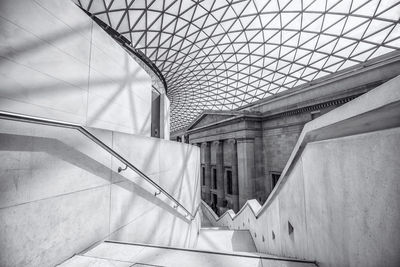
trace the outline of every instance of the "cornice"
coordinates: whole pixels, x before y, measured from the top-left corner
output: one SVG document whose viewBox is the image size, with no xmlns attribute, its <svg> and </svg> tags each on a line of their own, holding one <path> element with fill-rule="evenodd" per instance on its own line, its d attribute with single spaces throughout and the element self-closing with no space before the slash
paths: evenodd
<svg viewBox="0 0 400 267">
<path fill-rule="evenodd" d="M 187 131 L 184 133 L 189 135 L 192 134 L 221 127 L 235 123 L 239 121 L 254 121 L 261 122 L 267 120 L 290 116 L 322 109 L 332 106 L 337 105 L 341 105 L 350 101 L 359 96 L 361 94 L 353 95 L 338 99 L 335 99 L 321 103 L 316 104 L 293 109 L 283 112 L 273 114 L 263 115 L 242 115 L 212 123 L 204 126 Z M 239 130 L 244 130 L 243 128 Z"/>
</svg>

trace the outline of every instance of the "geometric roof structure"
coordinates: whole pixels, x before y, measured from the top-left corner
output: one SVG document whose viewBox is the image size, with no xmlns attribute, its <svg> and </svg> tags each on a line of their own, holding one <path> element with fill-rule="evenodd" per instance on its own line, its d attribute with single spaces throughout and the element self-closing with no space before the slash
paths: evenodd
<svg viewBox="0 0 400 267">
<path fill-rule="evenodd" d="M 79 5 L 131 41 L 132 47 L 144 53 L 158 68 L 164 76 L 168 89 L 168 95 L 171 102 L 171 131 L 178 130 L 186 126 L 204 110 L 232 110 L 277 93 L 311 81 L 386 53 L 400 49 L 400 1 L 390 0 L 196 0 L 75 0 Z"/>
</svg>

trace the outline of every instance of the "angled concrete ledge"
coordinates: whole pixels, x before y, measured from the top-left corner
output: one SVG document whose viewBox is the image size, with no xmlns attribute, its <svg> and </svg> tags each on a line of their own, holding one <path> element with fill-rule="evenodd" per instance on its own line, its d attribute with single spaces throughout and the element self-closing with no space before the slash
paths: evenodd
<svg viewBox="0 0 400 267">
<path fill-rule="evenodd" d="M 218 217 L 206 203 L 202 202 L 203 212 L 214 226 L 226 226 L 232 229 L 249 229 L 259 251 L 265 253 L 311 260 L 316 260 L 321 266 L 354 265 L 383 262 L 388 266 L 396 266 L 400 261 L 398 250 L 400 244 L 391 237 L 400 230 L 394 222 L 400 218 L 399 205 L 398 188 L 399 179 L 395 179 L 399 172 L 400 148 L 400 75 L 367 93 L 320 117 L 306 124 L 276 186 L 264 204 L 260 206 L 256 200 L 249 200 L 236 214 L 231 209 Z M 369 202 L 378 198 L 382 198 L 377 205 L 371 206 Z M 362 228 L 356 226 L 363 223 L 371 226 Z M 352 162 L 346 165 L 342 158 Z M 357 180 L 358 184 L 351 184 L 352 180 Z M 347 219 L 352 223 L 343 224 Z M 351 233 L 350 241 L 347 231 Z"/>
<path fill-rule="evenodd" d="M 227 252 L 213 251 L 201 249 L 182 248 L 178 247 L 162 246 L 142 243 L 124 242 L 112 240 L 108 240 L 103 243 L 110 244 L 116 244 L 146 247 L 166 249 L 168 250 L 183 251 L 195 253 L 199 253 L 219 255 L 223 255 L 237 257 L 264 259 L 276 261 L 293 262 L 314 264 L 313 261 L 302 260 L 283 257 L 278 257 L 270 255 L 266 255 L 261 253 L 245 252 L 237 252 L 233 253 Z"/>
</svg>

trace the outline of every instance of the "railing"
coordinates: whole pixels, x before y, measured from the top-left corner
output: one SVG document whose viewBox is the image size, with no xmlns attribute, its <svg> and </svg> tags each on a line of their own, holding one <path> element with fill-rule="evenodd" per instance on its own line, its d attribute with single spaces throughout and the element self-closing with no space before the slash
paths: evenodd
<svg viewBox="0 0 400 267">
<path fill-rule="evenodd" d="M 196 214 L 191 214 L 184 206 L 155 182 L 140 170 L 127 160 L 92 134 L 82 126 L 80 125 L 62 121 L 53 120 L 37 117 L 14 113 L 8 112 L 0 111 L 0 119 L 25 122 L 29 123 L 45 125 L 52 126 L 77 130 L 83 134 L 95 143 L 126 165 L 125 168 L 118 167 L 118 173 L 129 168 L 138 174 L 142 178 L 144 179 L 158 190 L 153 194 L 156 196 L 162 193 L 169 199 L 174 202 L 173 208 L 177 210 L 180 208 L 184 211 L 185 215 L 188 219 L 193 220 L 197 214 L 198 208 L 195 213 Z"/>
</svg>

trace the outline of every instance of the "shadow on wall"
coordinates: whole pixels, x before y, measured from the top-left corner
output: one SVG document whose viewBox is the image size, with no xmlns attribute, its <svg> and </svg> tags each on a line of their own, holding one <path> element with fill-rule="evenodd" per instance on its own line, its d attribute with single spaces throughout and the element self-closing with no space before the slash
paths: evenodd
<svg viewBox="0 0 400 267">
<path fill-rule="evenodd" d="M 2 49 L 1 56 L 7 58 L 23 57 L 26 53 L 33 52 L 39 48 L 43 48 L 44 40 L 48 43 L 53 44 L 57 42 L 62 42 L 66 41 L 73 36 L 77 35 L 81 35 L 82 37 L 87 38 L 87 33 L 92 29 L 92 23 L 86 23 L 88 24 L 83 24 L 70 29 L 69 31 L 63 31 L 53 32 L 41 35 L 40 39 L 36 39 L 36 41 L 31 40 L 28 42 L 21 42 L 7 47 L 7 49 Z M 4 30 L 3 34 L 3 38 L 8 39 L 15 40 L 14 33 L 9 32 Z M 1 9 L 1 3 L 0 6 Z"/>
<path fill-rule="evenodd" d="M 139 128 L 137 116 L 139 111 L 133 101 L 134 97 L 131 90 L 134 90 L 133 85 L 141 81 L 146 82 L 146 79 L 141 79 L 137 76 L 141 70 L 141 67 L 138 65 L 134 70 L 130 71 L 130 66 L 128 56 L 127 54 L 124 58 L 124 67 L 123 69 L 127 71 L 121 75 L 123 76 L 116 81 L 112 80 L 96 81 L 94 82 L 90 80 L 89 85 L 89 90 L 95 90 L 96 86 L 101 86 L 107 83 L 111 85 L 116 85 L 119 87 L 112 90 L 116 91 L 111 95 L 107 96 L 107 100 L 94 111 L 91 117 L 88 116 L 87 124 L 90 125 L 100 118 L 104 114 L 108 111 L 111 105 L 117 102 L 117 98 L 121 96 L 124 92 L 127 92 L 127 97 L 129 100 L 129 106 L 130 116 L 127 117 L 130 118 L 134 130 Z M 151 114 L 150 112 L 144 120 L 146 122 L 149 122 L 151 118 Z M 145 127 L 146 123 L 144 123 L 141 129 L 139 129 L 139 133 L 145 132 Z"/>
<path fill-rule="evenodd" d="M 172 207 L 138 185 L 132 181 L 113 171 L 109 168 L 81 152 L 71 147 L 56 139 L 50 138 L 19 135 L 7 134 L 0 134 L 0 140 L 7 140 L 7 142 L 1 142 L 1 151 L 11 151 L 34 152 L 44 152 L 76 166 L 93 174 L 111 183 L 111 177 L 117 178 L 117 183 L 112 183 L 129 191 L 133 192 L 138 196 L 146 200 L 162 209 L 186 222 L 189 221 Z M 108 172 L 111 175 L 107 175 Z"/>
<path fill-rule="evenodd" d="M 35 52 L 35 50 L 48 50 L 48 44 L 52 44 L 56 42 L 61 42 L 75 35 L 81 35 L 85 38 L 91 37 L 84 34 L 93 27 L 91 23 L 83 26 L 77 27 L 70 31 L 55 32 L 41 37 L 36 41 L 22 42 L 17 44 L 13 43 L 14 44 L 2 48 L 1 53 L 1 57 L 14 61 L 16 58 L 19 63 L 19 58 L 24 59 L 24 55 L 28 53 Z M 131 84 L 133 82 L 144 82 L 149 81 L 142 76 L 138 75 L 141 68 L 139 65 L 134 69 L 131 72 L 128 65 L 129 61 L 128 51 L 124 63 L 125 64 L 124 69 L 127 70 L 119 80 L 111 79 L 96 79 L 96 81 L 90 81 L 90 85 L 94 86 L 99 85 L 110 85 L 118 82 Z M 45 84 L 41 84 L 34 86 L 30 86 L 28 89 L 35 90 L 35 94 L 40 93 L 42 94 L 57 93 L 58 89 L 64 90 L 64 87 L 60 88 L 58 83 Z M 85 89 L 88 85 L 88 79 L 83 79 L 85 80 L 70 81 L 69 83 Z M 6 91 L 8 92 L 4 92 L 6 97 L 11 97 L 17 94 L 13 87 Z M 15 40 L 14 33 L 7 36 L 7 32 L 3 33 L 5 39 L 10 39 Z M 68 55 L 84 64 L 87 64 L 87 59 L 81 59 Z M 29 61 L 25 63 L 29 66 Z M 90 44 L 88 39 L 88 45 Z"/>
<path fill-rule="evenodd" d="M 183 177 L 190 177 L 189 168 L 194 167 L 196 168 L 196 173 L 200 173 L 199 165 L 192 166 L 189 163 L 190 157 L 186 156 L 183 160 L 179 162 L 180 166 L 180 169 L 178 173 L 177 177 L 179 177 L 171 187 L 174 188 L 177 199 L 183 199 L 183 194 L 187 195 L 192 197 L 189 211 L 191 211 L 193 215 L 197 207 L 200 203 L 196 203 L 197 198 L 195 192 L 199 193 L 199 187 L 200 183 L 199 179 L 199 175 L 196 176 L 194 191 L 192 191 L 192 187 L 190 183 L 190 179 L 185 179 Z M 183 155 L 192 153 L 187 151 L 191 149 L 192 151 L 193 147 L 189 145 L 180 145 L 179 147 L 181 151 L 179 154 Z M 172 232 L 168 241 L 168 246 L 173 244 L 174 231 L 180 229 L 176 229 L 173 226 Z M 187 244 L 189 240 L 190 236 L 190 229 L 188 229 L 185 238 L 185 244 Z M 176 217 L 173 220 L 173 225 L 175 225 Z M 184 180 L 185 180 L 186 184 L 184 184 Z"/>
<path fill-rule="evenodd" d="M 250 251 L 248 252 L 256 251 L 256 248 L 253 240 L 249 231 L 234 231 L 232 235 L 231 244 L 232 242 L 232 247 L 233 251 L 246 251 L 244 252 Z"/>
<path fill-rule="evenodd" d="M 0 74 L 6 82 L 0 87 L 0 97 L 23 102 L 22 106 L 28 104 L 32 104 L 42 107 L 51 107 L 57 110 L 81 116 L 86 112 L 88 125 L 93 124 L 97 120 L 130 128 L 129 133 L 146 133 L 150 119 L 150 114 L 143 115 L 143 100 L 138 98 L 149 79 L 142 69 L 139 64 L 132 64 L 133 60 L 131 55 L 126 51 L 123 57 L 124 61 L 118 62 L 91 41 L 91 28 L 96 27 L 92 22 L 62 31 L 47 33 L 30 38 L 29 42 L 23 41 L 15 42 L 15 34 L 13 30 L 14 25 L 6 21 L 1 38 L 5 43 L 0 52 L 0 68 L 8 69 L 7 74 Z M 83 47 L 80 52 L 76 47 L 66 48 L 64 42 L 77 41 Z M 120 71 L 107 71 L 107 63 L 111 69 L 116 65 Z M 18 80 L 18 75 L 26 77 Z M 93 55 L 97 59 L 89 60 Z M 95 49 L 90 49 L 92 45 Z M 65 99 L 60 99 L 61 95 Z"/>
</svg>

